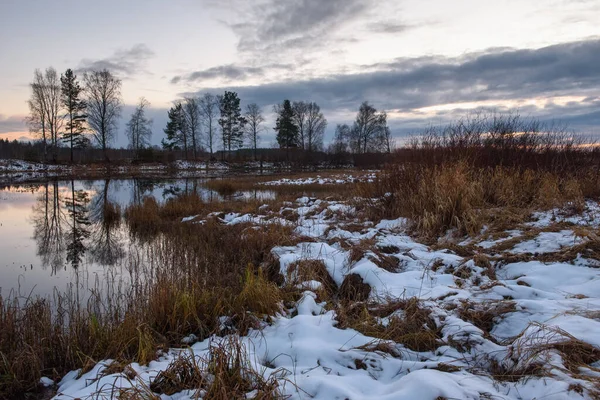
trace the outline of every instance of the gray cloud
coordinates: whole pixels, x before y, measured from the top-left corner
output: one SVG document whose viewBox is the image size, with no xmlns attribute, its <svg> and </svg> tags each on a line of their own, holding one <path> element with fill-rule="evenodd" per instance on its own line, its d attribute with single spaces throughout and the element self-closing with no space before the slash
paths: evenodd
<svg viewBox="0 0 600 400">
<path fill-rule="evenodd" d="M 24 121 L 25 116 L 17 115 L 7 116 L 0 114 L 0 134 L 4 133 L 13 132 L 27 131 L 27 127 Z"/>
<path fill-rule="evenodd" d="M 600 90 L 600 38 L 591 40 L 560 44 L 532 50 L 495 49 L 489 52 L 469 54 L 459 58 L 430 57 L 415 59 L 400 59 L 393 62 L 368 66 L 372 71 L 353 74 L 330 76 L 316 79 L 271 83 L 258 86 L 239 86 L 231 88 L 250 100 L 265 104 L 272 104 L 286 98 L 300 98 L 316 100 L 331 109 L 352 109 L 363 100 L 368 99 L 379 104 L 381 108 L 408 111 L 417 108 L 449 103 L 491 100 L 507 100 L 542 96 L 598 94 Z"/>
<path fill-rule="evenodd" d="M 412 28 L 412 26 L 398 21 L 386 20 L 381 21 L 373 22 L 367 25 L 367 29 L 372 32 L 376 33 L 380 33 L 391 34 L 400 33 Z"/>
<path fill-rule="evenodd" d="M 220 79 L 227 82 L 230 81 L 243 81 L 252 78 L 262 78 L 270 72 L 275 72 L 279 70 L 285 70 L 292 69 L 294 65 L 277 63 L 275 64 L 269 64 L 262 66 L 255 67 L 251 66 L 238 66 L 233 64 L 229 64 L 192 72 L 185 75 L 179 75 L 172 78 L 170 82 L 176 84 L 182 81 L 193 82 L 201 82 L 205 80 Z"/>
<path fill-rule="evenodd" d="M 148 73 L 145 69 L 145 65 L 148 59 L 154 56 L 154 52 L 145 45 L 141 43 L 133 46 L 129 49 L 118 49 L 112 56 L 105 58 L 96 60 L 86 59 L 82 59 L 77 69 L 82 71 L 91 70 L 98 70 L 107 69 L 114 73 L 123 77 L 129 77 L 141 73 Z"/>
<path fill-rule="evenodd" d="M 548 104 L 544 107 L 527 106 L 522 108 L 521 112 L 546 119 L 562 119 L 577 128 L 589 131 L 599 125 L 600 69 L 600 38 L 560 44 L 537 49 L 519 50 L 504 48 L 469 54 L 457 58 L 435 57 L 424 57 L 412 59 L 397 59 L 392 62 L 365 66 L 364 72 L 312 79 L 278 82 L 252 86 L 213 87 L 205 90 L 221 93 L 224 89 L 237 91 L 244 103 L 255 102 L 265 107 L 279 102 L 286 98 L 316 101 L 326 112 L 338 114 L 352 114 L 363 100 L 368 100 L 381 109 L 399 111 L 415 115 L 414 120 L 404 119 L 400 124 L 405 128 L 423 127 L 432 122 L 431 116 L 418 115 L 417 108 L 454 103 L 484 101 L 488 102 L 562 96 L 588 96 L 583 102 L 561 105 Z M 467 110 L 437 112 L 433 120 L 445 121 L 457 117 Z"/>
<path fill-rule="evenodd" d="M 346 34 L 343 38 L 337 34 L 341 28 L 357 22 L 363 23 L 374 0 L 264 0 L 260 2 L 248 2 L 244 0 L 233 0 L 234 7 L 228 2 L 228 10 L 234 9 L 237 13 L 232 20 L 225 22 L 239 38 L 238 49 L 245 57 L 253 60 L 280 57 L 284 54 L 300 55 L 303 51 L 313 53 L 327 48 L 334 41 L 350 39 Z M 214 6 L 223 8 L 222 4 L 210 3 Z"/>
</svg>

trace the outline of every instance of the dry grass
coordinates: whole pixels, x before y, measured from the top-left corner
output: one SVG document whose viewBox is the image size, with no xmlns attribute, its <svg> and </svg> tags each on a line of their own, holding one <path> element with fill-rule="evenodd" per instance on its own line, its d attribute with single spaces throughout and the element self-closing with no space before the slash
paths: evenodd
<svg viewBox="0 0 600 400">
<path fill-rule="evenodd" d="M 491 360 L 490 364 L 490 374 L 497 380 L 514 382 L 534 376 L 549 376 L 553 374 L 551 365 L 549 361 L 553 354 L 557 354 L 561 357 L 564 371 L 575 378 L 589 382 L 593 392 L 599 389 L 597 380 L 592 376 L 581 373 L 583 368 L 599 371 L 589 365 L 600 361 L 600 349 L 578 339 L 557 327 L 550 327 L 539 324 L 532 324 L 533 327 L 537 327 L 537 331 L 530 332 L 527 336 L 523 335 L 517 338 L 509 347 L 509 353 L 504 361 Z"/>
<path fill-rule="evenodd" d="M 462 319 L 471 323 L 483 331 L 485 337 L 490 338 L 492 337 L 490 333 L 497 322 L 506 314 L 516 310 L 515 303 L 511 301 L 488 302 L 479 304 L 463 301 L 461 305 L 458 308 L 458 316 Z"/>
<path fill-rule="evenodd" d="M 339 323 L 341 328 L 352 328 L 368 336 L 401 344 L 412 350 L 421 352 L 434 350 L 439 346 L 440 330 L 431 316 L 431 311 L 424 307 L 417 298 L 411 298 L 404 300 L 393 300 L 383 304 L 371 304 L 342 302 L 336 310 Z M 379 321 L 384 317 L 389 317 L 389 321 L 386 326 Z"/>
<path fill-rule="evenodd" d="M 137 277 L 132 286 L 110 281 L 92 289 L 92 295 L 86 306 L 82 306 L 74 293 L 56 293 L 52 300 L 31 298 L 26 301 L 12 297 L 0 297 L 0 398 L 19 398 L 38 391 L 40 378 L 46 376 L 57 379 L 70 370 L 81 368 L 88 370 L 99 360 L 111 358 L 123 365 L 135 360 L 143 364 L 155 359 L 159 350 L 180 345 L 182 338 L 192 333 L 202 339 L 212 334 L 245 333 L 251 328 L 260 328 L 273 315 L 281 311 L 283 303 L 296 297 L 292 287 L 279 287 L 268 278 L 268 272 L 259 267 L 268 264 L 270 251 L 274 246 L 295 244 L 299 239 L 294 237 L 291 227 L 273 224 L 256 227 L 245 224 L 225 226 L 213 218 L 202 225 L 180 223 L 180 216 L 193 214 L 206 205 L 193 195 L 160 205 L 148 199 L 140 206 L 128 208 L 125 219 L 133 236 L 145 238 L 139 250 L 140 258 L 131 259 L 130 271 Z M 220 320 L 222 316 L 230 317 L 224 331 Z M 232 246 L 232 251 L 223 251 L 223 245 Z M 125 393 L 132 398 L 140 394 Z"/>
<path fill-rule="evenodd" d="M 289 265 L 287 271 L 288 275 L 287 280 L 291 285 L 295 285 L 309 281 L 317 281 L 321 283 L 321 287 L 317 291 L 317 295 L 320 300 L 332 299 L 337 292 L 338 288 L 335 282 L 327 270 L 323 261 L 319 260 L 299 260 Z"/>
<path fill-rule="evenodd" d="M 159 372 L 150 385 L 150 389 L 154 392 L 160 394 L 172 395 L 185 390 L 199 390 L 207 385 L 207 381 L 202 370 L 202 366 L 195 356 L 193 352 L 179 356 L 173 361 L 169 365 L 166 370 Z"/>
<path fill-rule="evenodd" d="M 370 219 L 408 217 L 413 221 L 415 231 L 432 240 L 449 230 L 454 230 L 458 233 L 476 236 L 484 225 L 501 225 L 504 229 L 508 225 L 523 221 L 534 209 L 543 210 L 558 207 L 567 207 L 576 212 L 582 210 L 585 197 L 600 195 L 597 191 L 590 191 L 594 184 L 600 184 L 600 178 L 591 174 L 566 175 L 544 171 L 504 167 L 475 167 L 464 160 L 440 165 L 398 164 L 389 166 L 375 184 L 362 188 L 371 195 L 362 210 Z M 381 197 L 372 196 L 377 192 Z"/>
<path fill-rule="evenodd" d="M 282 395 L 278 391 L 278 381 L 272 376 L 266 379 L 252 368 L 247 356 L 247 352 L 238 336 L 231 336 L 216 344 L 211 345 L 208 356 L 204 357 L 195 356 L 193 352 L 181 355 L 172 362 L 166 370 L 160 372 L 151 383 L 148 390 L 144 387 L 134 390 L 141 394 L 149 392 L 170 395 L 186 390 L 195 390 L 194 396 L 200 396 L 206 400 L 246 399 L 251 391 L 255 399 L 282 399 Z"/>
<path fill-rule="evenodd" d="M 346 275 L 339 289 L 339 297 L 341 300 L 350 301 L 360 302 L 364 301 L 368 299 L 371 291 L 371 286 L 368 284 L 363 282 L 363 280 L 361 276 L 355 273 Z"/>
<path fill-rule="evenodd" d="M 356 262 L 366 257 L 371 261 L 381 268 L 390 272 L 397 272 L 399 267 L 399 259 L 386 253 L 394 250 L 389 247 L 380 248 L 376 243 L 378 242 L 373 238 L 370 239 L 361 239 L 358 243 L 352 244 L 350 248 L 349 261 L 352 262 Z"/>
</svg>

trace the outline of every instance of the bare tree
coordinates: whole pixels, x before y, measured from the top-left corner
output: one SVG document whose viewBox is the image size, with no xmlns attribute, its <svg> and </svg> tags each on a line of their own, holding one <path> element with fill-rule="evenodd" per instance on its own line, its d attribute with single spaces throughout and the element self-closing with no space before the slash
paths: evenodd
<svg viewBox="0 0 600 400">
<path fill-rule="evenodd" d="M 294 124 L 298 127 L 298 147 L 302 149 L 306 149 L 305 145 L 307 122 L 308 106 L 309 104 L 303 101 L 302 101 L 292 103 L 293 117 Z"/>
<path fill-rule="evenodd" d="M 121 80 L 112 75 L 108 70 L 86 72 L 84 75 L 84 81 L 87 95 L 88 113 L 88 122 L 93 132 L 93 136 L 97 143 L 103 150 L 105 160 L 108 161 L 107 150 L 109 144 L 116 134 L 117 130 L 117 121 L 121 114 Z"/>
<path fill-rule="evenodd" d="M 346 124 L 337 124 L 336 128 L 333 142 L 329 146 L 329 153 L 334 154 L 338 154 L 346 152 L 349 150 L 348 141 L 350 137 L 351 133 L 351 128 Z"/>
<path fill-rule="evenodd" d="M 259 137 L 259 133 L 263 130 L 262 124 L 265 120 L 260 107 L 256 103 L 252 103 L 247 105 L 246 112 L 246 121 L 247 119 L 246 132 L 248 137 L 252 148 L 253 148 L 254 160 L 257 161 L 257 150 Z"/>
<path fill-rule="evenodd" d="M 209 150 L 212 159 L 215 143 L 217 122 L 219 114 L 219 105 L 220 101 L 218 97 L 209 93 L 205 93 L 199 100 L 199 106 L 200 108 L 202 121 L 205 129 L 205 138 L 206 146 Z"/>
<path fill-rule="evenodd" d="M 321 111 L 319 106 L 314 102 L 306 104 L 305 138 L 304 149 L 310 152 L 322 150 L 324 133 L 327 126 L 327 121 Z"/>
<path fill-rule="evenodd" d="M 185 121 L 184 127 L 188 130 L 187 135 L 192 143 L 192 150 L 193 158 L 197 159 L 197 152 L 200 146 L 201 124 L 201 115 L 200 100 L 193 97 L 186 97 L 183 101 L 183 117 Z"/>
<path fill-rule="evenodd" d="M 34 73 L 34 79 L 30 86 L 32 90 L 31 96 L 28 102 L 30 113 L 26 120 L 28 126 L 30 131 L 31 132 L 39 135 L 42 141 L 43 147 L 43 161 L 47 161 L 47 140 L 46 107 L 45 97 L 43 92 L 44 78 L 40 70 L 36 69 Z"/>
<path fill-rule="evenodd" d="M 61 112 L 61 86 L 59 77 L 55 69 L 50 67 L 43 73 L 37 68 L 34 73 L 34 79 L 31 84 L 32 94 L 29 102 L 30 114 L 27 120 L 30 129 L 34 132 L 41 132 L 41 136 L 44 143 L 44 160 L 46 160 L 47 152 L 47 142 L 50 141 L 54 161 L 56 161 L 59 138 L 59 133 L 63 125 L 64 120 L 64 116 Z"/>
<path fill-rule="evenodd" d="M 57 72 L 54 68 L 51 67 L 46 69 L 45 74 L 45 78 L 44 95 L 46 99 L 46 119 L 50 136 L 52 148 L 53 161 L 56 161 L 59 138 L 59 134 L 64 122 L 64 115 L 60 113 L 62 108 L 61 97 L 61 87 L 60 78 Z"/>
<path fill-rule="evenodd" d="M 392 150 L 394 146 L 394 142 L 392 137 L 391 135 L 391 131 L 388 125 L 387 124 L 387 115 L 384 111 L 382 113 L 386 122 L 382 129 L 381 138 L 383 151 L 388 152 L 386 153 L 391 153 Z"/>
<path fill-rule="evenodd" d="M 350 134 L 350 145 L 353 152 L 360 153 L 364 153 L 381 150 L 381 139 L 384 134 L 385 128 L 387 125 L 387 116 L 385 112 L 380 113 L 372 106 L 365 101 L 361 105 L 358 112 Z"/>
<path fill-rule="evenodd" d="M 126 127 L 126 133 L 129 139 L 130 147 L 135 150 L 138 151 L 148 146 L 152 133 L 151 127 L 153 122 L 152 119 L 146 118 L 145 111 L 150 104 L 144 97 L 141 97 L 137 106 Z"/>
</svg>

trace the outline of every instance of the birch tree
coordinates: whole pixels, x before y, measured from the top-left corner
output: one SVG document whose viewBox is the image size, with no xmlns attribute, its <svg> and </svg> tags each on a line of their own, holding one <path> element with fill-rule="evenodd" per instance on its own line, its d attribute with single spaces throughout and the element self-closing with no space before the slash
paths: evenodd
<svg viewBox="0 0 600 400">
<path fill-rule="evenodd" d="M 319 106 L 314 102 L 310 103 L 307 103 L 306 107 L 305 128 L 305 150 L 312 152 L 322 150 L 324 133 L 327 126 L 327 121 L 321 111 Z"/>
<path fill-rule="evenodd" d="M 298 129 L 297 137 L 298 143 L 298 147 L 304 150 L 306 144 L 305 142 L 308 107 L 308 103 L 301 101 L 297 102 L 292 102 L 293 120 Z"/>
<path fill-rule="evenodd" d="M 187 135 L 191 141 L 193 158 L 196 159 L 200 145 L 201 125 L 201 111 L 199 101 L 197 98 L 191 97 L 186 97 L 183 101 L 183 117 L 185 120 L 185 128 L 188 130 Z"/>
<path fill-rule="evenodd" d="M 361 104 L 351 131 L 350 145 L 353 151 L 357 153 L 364 153 L 381 150 L 382 137 L 385 133 L 385 129 L 387 125 L 387 116 L 385 112 L 379 112 L 366 101 Z"/>
<path fill-rule="evenodd" d="M 260 107 L 256 103 L 252 103 L 247 105 L 245 116 L 247 121 L 246 130 L 250 145 L 253 149 L 254 160 L 257 161 L 257 150 L 259 138 L 259 132 L 263 129 L 262 124 L 265 120 Z"/>
<path fill-rule="evenodd" d="M 117 132 L 117 123 L 121 113 L 121 80 L 117 78 L 109 71 L 105 69 L 104 70 L 87 72 L 84 75 L 84 81 L 87 98 L 88 122 L 93 132 L 93 137 L 98 145 L 102 148 L 105 160 L 109 161 L 107 153 L 107 149 L 110 143 L 114 138 Z"/>
<path fill-rule="evenodd" d="M 204 131 L 205 143 L 210 153 L 211 159 L 212 159 L 214 150 L 216 135 L 216 128 L 220 102 L 217 96 L 210 93 L 205 93 L 199 100 L 199 106 L 201 115 L 201 119 L 204 127 Z"/>
<path fill-rule="evenodd" d="M 40 70 L 36 69 L 34 73 L 34 77 L 33 81 L 30 85 L 32 91 L 28 104 L 30 112 L 26 120 L 29 130 L 40 137 L 43 145 L 43 161 L 47 162 L 47 146 L 48 142 L 47 134 L 46 111 L 45 112 L 46 104 L 43 92 L 44 78 Z"/>
<path fill-rule="evenodd" d="M 146 109 L 151 103 L 143 97 L 141 96 L 135 110 L 126 126 L 126 133 L 129 139 L 129 144 L 130 148 L 136 151 L 143 149 L 149 145 L 152 134 L 152 119 L 146 118 Z"/>
<path fill-rule="evenodd" d="M 27 120 L 30 130 L 40 134 L 44 145 L 44 160 L 47 161 L 47 156 L 48 140 L 52 151 L 53 161 L 56 161 L 59 138 L 59 134 L 64 122 L 64 116 L 61 112 L 61 87 L 59 78 L 55 69 L 51 67 L 46 69 L 43 73 L 37 68 L 34 72 L 34 77 L 33 81 L 30 85 L 32 92 L 31 97 L 28 103 L 30 110 L 30 114 Z"/>
</svg>

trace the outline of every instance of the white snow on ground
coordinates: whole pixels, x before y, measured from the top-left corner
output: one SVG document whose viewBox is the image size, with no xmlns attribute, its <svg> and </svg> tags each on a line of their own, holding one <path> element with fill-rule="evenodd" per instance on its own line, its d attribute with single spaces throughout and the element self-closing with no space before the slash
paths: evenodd
<svg viewBox="0 0 600 400">
<path fill-rule="evenodd" d="M 42 172 L 63 170 L 66 166 L 58 165 L 51 165 L 20 160 L 0 160 L 0 172 L 22 172 L 26 171 L 33 172 Z"/>
<path fill-rule="evenodd" d="M 277 180 L 265 182 L 262 182 L 261 185 L 271 186 L 286 185 L 299 185 L 320 184 L 318 185 L 327 184 L 341 184 L 363 182 L 372 182 L 375 180 L 376 176 L 375 172 L 371 172 L 363 175 L 342 174 L 332 175 L 325 177 L 318 175 L 316 177 L 298 178 L 296 179 L 284 178 Z"/>
<path fill-rule="evenodd" d="M 534 227 L 545 227 L 557 222 L 565 222 L 577 225 L 583 225 L 597 228 L 600 227 L 600 203 L 592 201 L 587 201 L 585 204 L 585 210 L 581 213 L 573 214 L 561 209 L 555 209 L 548 212 L 535 212 L 533 215 L 533 222 L 527 224 Z"/>
<path fill-rule="evenodd" d="M 573 246 L 582 242 L 584 239 L 576 236 L 572 230 L 562 230 L 559 232 L 541 232 L 537 237 L 532 240 L 522 242 L 517 244 L 511 251 L 515 253 L 550 253 L 559 251 L 563 247 Z"/>
<path fill-rule="evenodd" d="M 288 267 L 297 260 L 321 260 L 338 287 L 349 274 L 357 274 L 371 287 L 370 300 L 376 302 L 415 297 L 429 310 L 441 332 L 437 350 L 418 352 L 396 343 L 390 343 L 393 352 L 387 353 L 368 347 L 377 341 L 351 329 L 339 329 L 335 311 L 327 311 L 326 304 L 317 302 L 317 295 L 311 290 L 306 291 L 292 313 L 276 316 L 272 324 L 241 338 L 254 370 L 266 377 L 276 374 L 282 394 L 292 399 L 573 399 L 592 398 L 594 376 L 600 380 L 600 361 L 580 368 L 577 375 L 567 369 L 560 353 L 552 348 L 537 351 L 541 346 L 576 339 L 600 348 L 600 271 L 591 260 L 579 257 L 575 263 L 530 261 L 505 264 L 499 261 L 494 267 L 495 277 L 472 259 L 461 257 L 448 250 L 434 250 L 412 238 L 406 231 L 407 221 L 403 219 L 366 224 L 362 229 L 345 230 L 344 226 L 355 211 L 351 205 L 304 197 L 274 213 L 264 207 L 262 215 L 212 213 L 224 224 L 250 223 L 255 224 L 276 223 L 293 224 L 296 233 L 311 239 L 293 246 L 277 247 L 271 251 L 279 260 L 281 273 L 289 278 Z M 172 349 L 147 366 L 130 365 L 138 374 L 132 381 L 119 373 L 104 376 L 101 372 L 111 361 L 100 362 L 90 371 L 80 376 L 74 370 L 59 383 L 57 399 L 84 399 L 111 398 L 117 388 L 145 387 L 181 353 L 191 353 L 199 359 L 207 359 L 210 346 L 227 339 L 214 336 L 184 349 Z M 534 239 L 521 242 L 507 253 L 551 253 L 588 239 L 575 237 L 570 229 L 557 232 L 541 232 Z M 489 334 L 461 316 L 460 309 L 468 305 L 482 311 L 506 306 L 508 311 L 494 318 Z M 545 376 L 527 376 L 521 379 L 505 380 L 493 379 L 491 372 L 493 365 L 515 370 L 525 368 L 539 362 L 547 371 Z M 351 261 L 351 247 L 370 239 L 376 245 L 357 261 Z M 397 260 L 395 268 L 378 267 L 376 251 L 382 251 Z M 192 399 L 196 393 L 188 390 L 171 396 L 162 395 L 161 399 Z M 293 222 L 283 219 L 280 214 L 291 209 L 298 214 L 298 220 Z M 302 286 L 316 290 L 321 282 L 311 281 Z M 477 245 L 484 250 L 493 246 L 488 240 Z M 551 213 L 541 213 L 535 218 L 546 221 Z M 521 231 L 510 231 L 508 237 L 517 237 Z"/>
<path fill-rule="evenodd" d="M 198 170 L 202 169 L 204 170 L 208 169 L 215 170 L 226 170 L 230 168 L 224 163 L 220 162 L 209 162 L 209 163 L 201 161 L 195 161 L 177 160 L 170 165 L 176 169 L 183 170 L 194 170 L 198 169 Z"/>
</svg>

